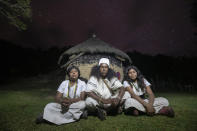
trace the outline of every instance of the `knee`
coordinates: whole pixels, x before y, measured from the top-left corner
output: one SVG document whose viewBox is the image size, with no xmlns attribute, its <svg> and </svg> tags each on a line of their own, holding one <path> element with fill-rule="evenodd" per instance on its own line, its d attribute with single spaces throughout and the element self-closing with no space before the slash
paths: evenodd
<svg viewBox="0 0 197 131">
<path fill-rule="evenodd" d="M 165 106 L 169 106 L 169 102 L 166 98 L 162 97 L 160 98 L 163 105 Z"/>
<path fill-rule="evenodd" d="M 54 105 L 53 103 L 49 103 L 44 107 L 47 108 L 48 108 Z"/>
<path fill-rule="evenodd" d="M 92 106 L 96 104 L 96 100 L 92 99 L 94 98 L 89 97 L 87 99 L 86 97 L 85 104 L 85 105 L 90 106 Z"/>
<path fill-rule="evenodd" d="M 125 104 L 129 104 L 130 105 L 134 103 L 135 101 L 136 103 L 136 100 L 132 98 L 128 98 L 127 100 L 126 98 Z"/>
<path fill-rule="evenodd" d="M 85 101 L 80 101 L 80 107 L 81 109 L 85 109 L 86 105 Z"/>
<path fill-rule="evenodd" d="M 84 109 L 86 105 L 85 102 L 86 101 L 78 101 L 78 102 L 71 104 L 69 108 L 75 108 Z"/>
<path fill-rule="evenodd" d="M 44 111 L 45 111 L 49 109 L 50 109 L 50 108 L 52 104 L 50 103 L 49 103 L 45 106 Z"/>
<path fill-rule="evenodd" d="M 126 99 L 126 100 L 124 104 L 125 105 L 125 109 L 132 107 L 133 103 L 134 103 L 134 99 L 133 98 L 130 98 Z"/>
<path fill-rule="evenodd" d="M 53 107 L 57 106 L 57 103 L 49 103 L 45 106 L 44 110 L 53 108 Z"/>
</svg>

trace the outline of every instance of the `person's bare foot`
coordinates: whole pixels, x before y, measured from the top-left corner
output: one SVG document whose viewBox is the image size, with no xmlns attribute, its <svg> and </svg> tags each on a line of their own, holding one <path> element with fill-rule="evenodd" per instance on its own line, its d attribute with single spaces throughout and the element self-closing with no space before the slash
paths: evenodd
<svg viewBox="0 0 197 131">
<path fill-rule="evenodd" d="M 131 107 L 129 108 L 124 111 L 126 115 L 128 115 L 139 116 L 139 111 L 135 108 Z"/>
<path fill-rule="evenodd" d="M 133 115 L 136 116 L 140 115 L 139 114 L 139 111 L 136 109 L 133 110 Z"/>
<path fill-rule="evenodd" d="M 166 106 L 162 108 L 162 110 L 161 108 L 158 114 L 163 115 L 165 115 L 169 117 L 174 117 L 175 115 L 173 108 L 168 106 L 166 107 Z"/>
<path fill-rule="evenodd" d="M 97 114 L 98 118 L 102 121 L 107 119 L 106 118 L 107 114 L 105 110 L 100 108 L 97 108 Z"/>
</svg>

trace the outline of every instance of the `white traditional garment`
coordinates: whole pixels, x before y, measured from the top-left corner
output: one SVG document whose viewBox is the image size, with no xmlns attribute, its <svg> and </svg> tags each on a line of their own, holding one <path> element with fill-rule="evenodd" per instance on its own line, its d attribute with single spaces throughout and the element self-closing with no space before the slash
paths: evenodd
<svg viewBox="0 0 197 131">
<path fill-rule="evenodd" d="M 85 82 L 80 80 L 79 78 L 77 83 L 76 83 L 71 87 L 69 87 L 69 80 L 66 80 L 61 83 L 57 91 L 61 93 L 63 93 L 63 97 L 68 97 L 69 94 L 69 98 L 74 98 L 75 94 L 76 91 L 76 95 L 75 99 L 76 98 L 80 97 L 81 92 L 85 91 L 86 89 L 86 84 Z M 77 88 L 76 86 L 77 84 Z"/>
<path fill-rule="evenodd" d="M 85 91 L 89 92 L 93 92 L 102 98 L 106 99 L 110 98 L 114 98 L 118 96 L 120 87 L 122 87 L 123 86 L 119 80 L 115 77 L 110 80 L 110 82 L 107 78 L 105 79 L 104 79 L 107 83 L 112 92 L 111 93 L 107 86 L 102 79 L 99 79 L 99 81 L 96 77 L 92 76 L 89 80 L 87 84 L 87 90 Z M 95 100 L 92 98 L 88 97 L 86 100 L 86 106 L 89 107 L 97 107 L 95 106 L 100 104 Z M 105 104 L 101 106 L 107 107 L 111 106 L 109 105 L 111 104 Z"/>
<path fill-rule="evenodd" d="M 131 97 L 130 93 L 126 91 L 123 97 L 123 99 L 126 99 L 124 104 L 124 108 L 127 109 L 133 107 L 140 111 L 145 112 L 146 112 L 146 110 L 142 104 L 135 99 Z M 162 97 L 159 97 L 154 99 L 153 108 L 155 109 L 155 113 L 156 115 L 159 111 L 161 109 L 165 106 L 169 106 L 169 103 L 167 99 Z M 139 87 L 137 83 L 138 82 L 132 83 L 129 84 L 127 81 L 124 81 L 123 84 L 125 88 L 130 87 L 132 84 L 132 88 L 135 94 L 139 96 L 144 95 L 146 93 L 146 89 L 142 90 Z M 144 78 L 144 83 L 146 87 L 152 85 L 145 79 Z M 144 101 L 148 103 L 149 100 L 148 99 L 144 99 Z"/>
<path fill-rule="evenodd" d="M 73 122 L 80 119 L 80 117 L 83 112 L 85 108 L 85 101 L 80 101 L 75 103 L 74 103 L 69 106 L 69 110 L 65 113 L 61 113 L 61 105 L 58 103 L 50 103 L 45 106 L 44 111 L 43 118 L 48 121 L 58 125 L 69 123 Z M 61 93 L 63 93 L 63 97 L 73 98 L 77 98 L 80 97 L 81 92 L 85 91 L 86 89 L 86 84 L 85 82 L 78 79 L 77 84 L 75 84 L 71 87 L 69 87 L 69 80 L 66 80 L 61 83 L 57 91 Z"/>
<path fill-rule="evenodd" d="M 146 90 L 145 88 L 142 92 L 141 88 L 139 88 L 137 83 L 135 82 L 136 83 L 131 83 L 132 86 L 133 84 L 133 90 L 135 94 L 139 96 L 144 94 L 146 91 Z M 131 98 L 130 93 L 127 91 L 126 91 L 122 99 L 124 99 Z M 124 87 L 127 88 L 125 87 L 130 87 L 130 84 L 126 81 L 124 81 L 123 84 Z M 150 86 L 151 85 L 145 78 L 144 80 L 145 86 Z"/>
<path fill-rule="evenodd" d="M 133 85 L 133 90 L 135 94 L 139 96 L 144 94 L 146 91 L 146 89 L 143 90 L 139 87 L 138 86 L 137 82 L 131 82 L 129 85 L 128 81 L 124 81 L 123 83 L 124 87 L 129 87 L 131 83 L 132 87 Z M 145 79 L 144 78 L 144 83 L 146 87 L 152 85 Z"/>
</svg>

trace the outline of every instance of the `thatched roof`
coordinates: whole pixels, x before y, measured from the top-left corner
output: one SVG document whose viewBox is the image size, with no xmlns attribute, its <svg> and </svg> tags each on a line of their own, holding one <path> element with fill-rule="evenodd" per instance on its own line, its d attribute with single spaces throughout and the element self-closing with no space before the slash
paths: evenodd
<svg viewBox="0 0 197 131">
<path fill-rule="evenodd" d="M 113 54 L 121 59 L 122 58 L 128 60 L 131 64 L 132 62 L 130 58 L 127 54 L 120 50 L 115 48 L 103 41 L 98 38 L 94 37 L 93 37 L 69 49 L 62 53 L 60 57 L 60 62 L 62 58 L 65 55 L 70 55 L 68 56 L 74 55 L 89 53 L 93 54 L 96 53 L 100 53 Z"/>
</svg>

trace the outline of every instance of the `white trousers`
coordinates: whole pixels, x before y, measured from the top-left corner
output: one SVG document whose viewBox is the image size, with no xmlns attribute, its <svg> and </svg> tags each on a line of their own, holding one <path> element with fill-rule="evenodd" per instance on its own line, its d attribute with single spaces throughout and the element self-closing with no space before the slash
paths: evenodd
<svg viewBox="0 0 197 131">
<path fill-rule="evenodd" d="M 124 108 L 127 109 L 131 107 L 133 107 L 140 111 L 145 112 L 146 112 L 146 110 L 142 104 L 135 99 L 133 98 L 127 98 L 124 104 Z M 165 106 L 169 106 L 169 103 L 167 99 L 162 97 L 158 97 L 154 99 L 153 108 L 155 109 L 155 113 L 156 115 L 159 111 L 161 109 Z M 143 101 L 147 102 L 150 100 L 146 99 Z"/>
<path fill-rule="evenodd" d="M 86 104 L 86 108 L 90 111 L 95 111 L 97 106 L 102 107 L 105 109 L 109 108 L 111 105 L 112 104 L 100 104 L 94 99 L 90 97 L 87 97 L 85 101 Z"/>
<path fill-rule="evenodd" d="M 43 119 L 44 119 L 50 122 L 58 125 L 74 122 L 77 120 L 79 120 L 85 108 L 85 101 L 80 101 L 75 103 L 74 103 L 69 106 L 69 110 L 66 113 L 62 114 L 61 111 L 61 105 L 57 103 L 50 103 L 45 106 L 44 110 Z"/>
</svg>

